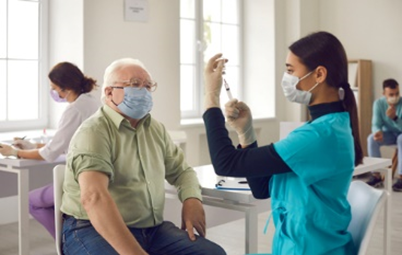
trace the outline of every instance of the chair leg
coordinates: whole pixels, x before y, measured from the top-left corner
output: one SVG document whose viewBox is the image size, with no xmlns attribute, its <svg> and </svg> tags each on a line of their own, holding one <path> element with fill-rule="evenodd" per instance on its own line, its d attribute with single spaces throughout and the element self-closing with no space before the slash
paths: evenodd
<svg viewBox="0 0 402 255">
<path fill-rule="evenodd" d="M 391 168 L 392 170 L 392 177 L 393 179 L 398 165 L 398 149 L 396 149 L 392 158 L 392 164 Z"/>
</svg>

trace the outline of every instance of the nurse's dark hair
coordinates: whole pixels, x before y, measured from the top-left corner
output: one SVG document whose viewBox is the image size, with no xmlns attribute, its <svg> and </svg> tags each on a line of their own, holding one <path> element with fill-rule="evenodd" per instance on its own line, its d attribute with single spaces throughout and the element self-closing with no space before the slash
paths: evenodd
<svg viewBox="0 0 402 255">
<path fill-rule="evenodd" d="M 360 141 L 357 107 L 354 94 L 348 82 L 348 63 L 346 53 L 340 41 L 333 35 L 327 32 L 319 31 L 308 35 L 293 43 L 289 48 L 292 53 L 297 56 L 304 65 L 311 71 L 315 70 L 319 66 L 325 67 L 327 71 L 326 81 L 328 85 L 338 89 L 342 88 L 345 92 L 343 103 L 345 110 L 349 113 L 353 138 L 354 136 L 355 161 L 355 165 L 361 164 L 363 159 L 363 154 Z"/>
<path fill-rule="evenodd" d="M 58 86 L 63 90 L 72 90 L 78 95 L 92 91 L 93 89 L 97 87 L 96 82 L 97 81 L 92 78 L 84 75 L 80 69 L 75 65 L 69 62 L 60 62 L 53 67 L 49 73 L 48 77 L 51 81 L 53 83 Z"/>
</svg>

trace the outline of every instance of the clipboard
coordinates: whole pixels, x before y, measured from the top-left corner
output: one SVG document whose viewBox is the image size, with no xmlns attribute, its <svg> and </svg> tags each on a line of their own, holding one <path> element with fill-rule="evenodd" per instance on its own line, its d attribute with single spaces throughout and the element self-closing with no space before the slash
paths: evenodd
<svg viewBox="0 0 402 255">
<path fill-rule="evenodd" d="M 218 181 L 215 185 L 216 189 L 225 190 L 235 190 L 246 191 L 250 191 L 250 188 L 246 179 L 240 179 L 238 178 L 233 180 L 229 179 L 223 179 Z"/>
</svg>

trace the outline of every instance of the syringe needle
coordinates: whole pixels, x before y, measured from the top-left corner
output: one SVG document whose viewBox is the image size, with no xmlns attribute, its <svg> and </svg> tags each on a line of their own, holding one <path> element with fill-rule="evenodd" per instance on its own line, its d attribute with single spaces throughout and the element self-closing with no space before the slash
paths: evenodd
<svg viewBox="0 0 402 255">
<path fill-rule="evenodd" d="M 225 88 L 228 96 L 229 100 L 232 100 L 233 98 L 232 94 L 231 93 L 230 88 L 228 84 L 225 79 L 223 79 Z"/>
</svg>

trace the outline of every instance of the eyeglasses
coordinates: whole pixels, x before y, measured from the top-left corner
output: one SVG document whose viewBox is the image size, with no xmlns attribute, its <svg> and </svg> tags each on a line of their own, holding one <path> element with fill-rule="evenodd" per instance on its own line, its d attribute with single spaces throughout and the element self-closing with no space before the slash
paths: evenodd
<svg viewBox="0 0 402 255">
<path fill-rule="evenodd" d="M 155 91 L 157 87 L 157 83 L 154 81 L 150 80 L 146 80 L 144 81 L 140 79 L 136 78 L 133 78 L 129 80 L 119 81 L 114 82 L 113 84 L 121 84 L 125 85 L 122 87 L 116 86 L 111 86 L 114 88 L 124 89 L 124 87 L 131 87 L 140 88 L 145 87 L 148 91 L 153 92 Z"/>
</svg>

